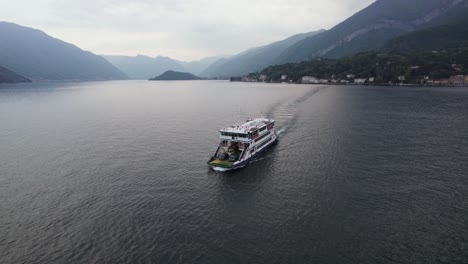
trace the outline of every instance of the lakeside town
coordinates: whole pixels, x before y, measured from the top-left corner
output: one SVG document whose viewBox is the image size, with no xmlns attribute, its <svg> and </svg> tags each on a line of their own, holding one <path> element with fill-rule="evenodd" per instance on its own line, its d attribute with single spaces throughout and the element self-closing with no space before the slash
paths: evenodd
<svg viewBox="0 0 468 264">
<path fill-rule="evenodd" d="M 396 85 L 419 86 L 468 86 L 468 48 L 455 48 L 427 51 L 417 51 L 405 53 L 385 52 L 366 52 L 347 57 L 337 59 L 317 58 L 297 63 L 291 63 L 270 66 L 258 72 L 254 72 L 240 77 L 232 77 L 230 81 L 253 82 L 292 83 L 303 84 L 368 85 L 385 85 L 392 86 Z"/>
<path fill-rule="evenodd" d="M 424 76 L 416 79 L 416 83 L 412 80 L 408 80 L 406 76 L 402 75 L 396 77 L 397 82 L 390 82 L 386 83 L 378 82 L 375 77 L 363 78 L 358 78 L 353 74 L 348 74 L 342 79 L 334 78 L 334 76 L 329 79 L 318 78 L 313 76 L 304 76 L 297 80 L 289 79 L 287 74 L 282 74 L 279 81 L 269 79 L 267 75 L 250 75 L 238 77 L 231 77 L 230 82 L 253 82 L 286 83 L 309 84 L 339 84 L 344 85 L 348 84 L 363 85 L 402 85 L 414 85 L 437 86 L 468 86 L 468 75 L 460 75 L 450 76 L 449 78 L 435 79 L 428 76 Z"/>
</svg>

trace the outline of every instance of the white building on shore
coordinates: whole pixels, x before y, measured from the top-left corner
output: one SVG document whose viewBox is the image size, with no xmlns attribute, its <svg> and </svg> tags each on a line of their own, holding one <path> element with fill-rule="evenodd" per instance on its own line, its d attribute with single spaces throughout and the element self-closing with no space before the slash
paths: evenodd
<svg viewBox="0 0 468 264">
<path fill-rule="evenodd" d="M 320 82 L 320 79 L 316 78 L 317 77 L 307 76 L 303 76 L 301 80 L 301 83 L 306 84 L 316 84 Z"/>
</svg>

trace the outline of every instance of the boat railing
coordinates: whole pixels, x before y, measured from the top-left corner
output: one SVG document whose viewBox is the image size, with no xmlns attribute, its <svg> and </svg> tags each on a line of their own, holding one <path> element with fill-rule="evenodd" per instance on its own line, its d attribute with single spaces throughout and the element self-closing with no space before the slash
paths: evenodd
<svg viewBox="0 0 468 264">
<path fill-rule="evenodd" d="M 218 146 L 218 147 L 215 153 L 214 157 L 217 157 L 218 155 L 219 149 L 220 151 L 221 146 Z"/>
<path fill-rule="evenodd" d="M 241 155 L 240 160 L 239 158 L 240 161 L 243 160 L 243 159 L 247 152 L 250 148 L 250 146 L 246 148 L 245 148 Z"/>
</svg>

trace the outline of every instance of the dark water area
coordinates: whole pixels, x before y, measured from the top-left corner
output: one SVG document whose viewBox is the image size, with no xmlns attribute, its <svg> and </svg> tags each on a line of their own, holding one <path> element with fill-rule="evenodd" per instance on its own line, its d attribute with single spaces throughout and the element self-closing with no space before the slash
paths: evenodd
<svg viewBox="0 0 468 264">
<path fill-rule="evenodd" d="M 0 85 L 0 263 L 468 263 L 468 88 L 452 88 L 360 87 L 233 83 L 219 81 L 167 82 L 123 81 L 115 82 Z M 280 141 L 246 168 L 224 174 L 210 170 L 206 163 L 218 144 L 218 129 L 262 114 L 277 120 Z"/>
</svg>

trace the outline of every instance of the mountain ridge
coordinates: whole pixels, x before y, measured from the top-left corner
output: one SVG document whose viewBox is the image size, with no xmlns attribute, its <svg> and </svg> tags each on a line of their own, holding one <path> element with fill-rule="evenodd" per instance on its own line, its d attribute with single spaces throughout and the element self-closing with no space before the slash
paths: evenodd
<svg viewBox="0 0 468 264">
<path fill-rule="evenodd" d="M 200 74 L 202 77 L 226 77 L 246 74 L 260 70 L 272 63 L 277 55 L 291 45 L 305 38 L 324 32 L 326 30 L 321 30 L 297 34 L 282 40 L 258 47 L 251 48 L 233 56 L 220 60 L 215 64 L 210 65 L 207 69 Z"/>
<path fill-rule="evenodd" d="M 0 22 L 0 60 L 3 66 L 19 74 L 34 80 L 78 80 L 82 81 L 127 79 L 127 76 L 103 58 L 88 51 L 85 51 L 74 45 L 53 37 L 40 30 L 27 27 L 7 22 Z"/>
<path fill-rule="evenodd" d="M 431 50 L 437 50 L 451 48 L 468 47 L 468 17 L 458 20 L 452 22 L 444 25 L 427 28 L 407 34 L 401 36 L 391 40 L 384 46 L 383 51 L 386 52 L 399 52 L 404 53 L 422 50 L 430 51 Z"/>
<path fill-rule="evenodd" d="M 364 51 L 376 50 L 382 47 L 389 40 L 403 34 L 427 27 L 439 24 L 450 17 L 450 14 L 457 14 L 460 10 L 468 8 L 468 0 L 462 0 L 377 0 L 377 1 L 345 20 L 326 32 L 302 40 L 290 47 L 282 54 L 278 58 L 275 62 L 277 64 L 302 61 L 318 57 L 336 58 L 353 54 Z M 371 35 L 375 33 L 378 37 Z"/>
<path fill-rule="evenodd" d="M 168 57 L 158 56 L 153 58 L 148 56 L 142 55 L 133 56 L 113 55 L 100 55 L 116 67 L 128 75 L 132 79 L 137 79 L 146 80 L 156 75 L 162 74 L 164 72 L 168 70 L 180 71 L 184 71 L 184 67 L 178 62 Z"/>
<path fill-rule="evenodd" d="M 0 66 L 0 83 L 16 83 L 31 82 L 31 80 L 12 71 L 4 67 Z"/>
<path fill-rule="evenodd" d="M 151 57 L 143 55 L 132 56 L 116 55 L 100 55 L 116 67 L 128 75 L 132 79 L 148 79 L 153 76 L 161 74 L 169 70 L 184 72 L 188 72 L 197 75 L 201 73 L 208 66 L 219 58 L 218 56 L 209 57 L 196 61 L 192 61 L 188 62 L 176 60 L 169 57 L 161 56 Z"/>
</svg>

